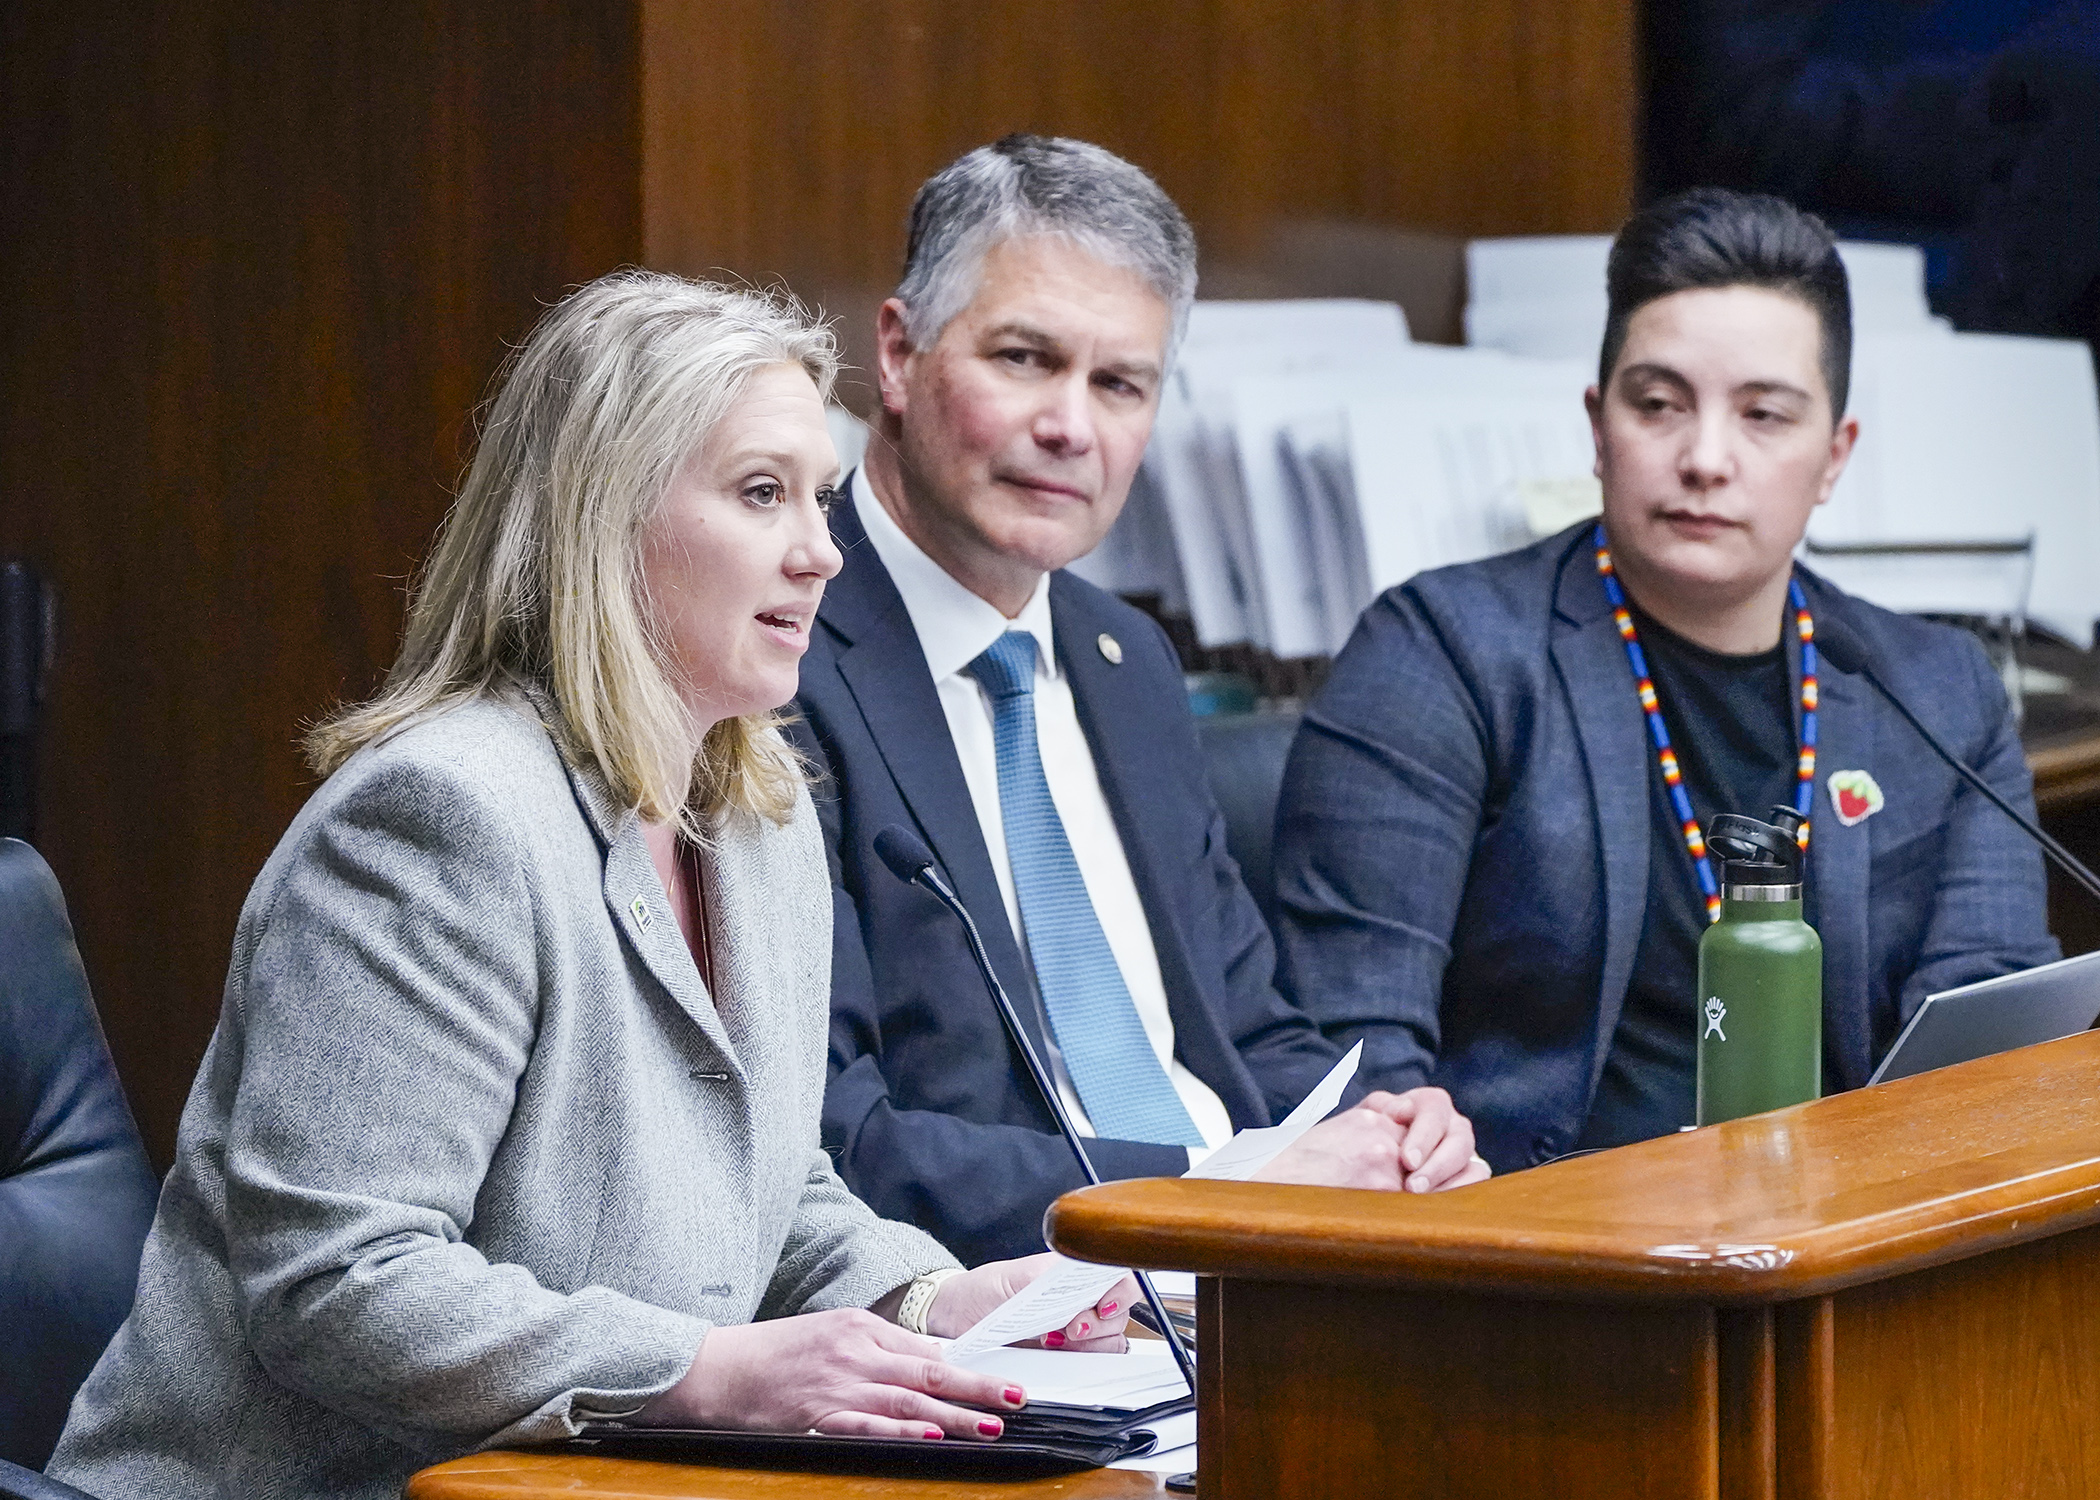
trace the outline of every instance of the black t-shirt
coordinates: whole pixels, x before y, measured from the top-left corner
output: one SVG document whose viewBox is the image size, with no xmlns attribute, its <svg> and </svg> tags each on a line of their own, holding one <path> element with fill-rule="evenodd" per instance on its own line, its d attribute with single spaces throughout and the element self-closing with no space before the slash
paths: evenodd
<svg viewBox="0 0 2100 1500">
<path fill-rule="evenodd" d="M 1696 991 L 1698 943 L 1708 923 L 1697 877 L 1649 736 L 1644 733 L 1651 796 L 1649 881 L 1645 919 L 1629 988 L 1580 1145 L 1584 1148 L 1616 1146 L 1673 1132 L 1694 1122 L 1697 1054 Z M 1638 633 L 1695 817 L 1704 828 L 1717 813 L 1734 812 L 1765 819 L 1773 805 L 1794 803 L 1797 752 L 1788 661 L 1784 642 L 1765 653 L 1735 657 L 1708 651 L 1635 611 Z M 1623 690 L 1635 692 L 1630 670 Z"/>
</svg>

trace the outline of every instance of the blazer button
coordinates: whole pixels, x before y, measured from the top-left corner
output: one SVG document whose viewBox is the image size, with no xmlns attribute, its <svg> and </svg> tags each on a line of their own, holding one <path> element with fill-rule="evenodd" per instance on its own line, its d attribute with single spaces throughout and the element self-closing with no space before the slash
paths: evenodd
<svg viewBox="0 0 2100 1500">
<path fill-rule="evenodd" d="M 1550 1135 L 1540 1135 L 1533 1140 L 1530 1156 L 1530 1163 L 1534 1166 L 1542 1165 L 1555 1157 L 1558 1153 L 1558 1140 Z"/>
</svg>

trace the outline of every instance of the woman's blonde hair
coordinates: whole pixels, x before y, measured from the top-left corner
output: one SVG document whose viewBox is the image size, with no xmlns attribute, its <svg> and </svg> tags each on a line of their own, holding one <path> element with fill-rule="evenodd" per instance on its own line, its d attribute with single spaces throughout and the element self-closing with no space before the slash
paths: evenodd
<svg viewBox="0 0 2100 1500">
<path fill-rule="evenodd" d="M 334 713 L 305 738 L 309 763 L 325 777 L 359 748 L 421 717 L 515 681 L 540 686 L 558 706 L 564 753 L 599 769 L 616 797 L 654 821 L 676 819 L 694 837 L 718 814 L 735 809 L 784 821 L 794 806 L 804 769 L 769 713 L 723 720 L 694 744 L 693 720 L 666 672 L 637 567 L 637 543 L 682 464 L 734 404 L 752 374 L 773 365 L 799 364 L 827 398 L 839 364 L 833 335 L 792 299 L 632 269 L 588 283 L 551 310 L 507 362 L 470 467 L 415 589 L 402 648 L 377 697 Z"/>
</svg>

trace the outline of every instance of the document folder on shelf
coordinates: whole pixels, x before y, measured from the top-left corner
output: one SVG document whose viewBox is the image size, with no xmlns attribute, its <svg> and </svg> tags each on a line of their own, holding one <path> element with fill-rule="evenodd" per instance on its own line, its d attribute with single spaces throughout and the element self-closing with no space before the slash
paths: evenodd
<svg viewBox="0 0 2100 1500">
<path fill-rule="evenodd" d="M 989 1444 L 960 1439 L 928 1440 L 632 1426 L 617 1422 L 588 1424 L 580 1436 L 558 1446 L 564 1451 L 675 1462 L 835 1473 L 968 1478 L 1021 1478 L 1069 1474 L 1149 1453 L 1157 1442 L 1154 1425 L 1193 1410 L 1193 1397 L 1185 1396 L 1140 1410 L 1040 1402 L 1004 1417 L 1006 1435 Z"/>
</svg>

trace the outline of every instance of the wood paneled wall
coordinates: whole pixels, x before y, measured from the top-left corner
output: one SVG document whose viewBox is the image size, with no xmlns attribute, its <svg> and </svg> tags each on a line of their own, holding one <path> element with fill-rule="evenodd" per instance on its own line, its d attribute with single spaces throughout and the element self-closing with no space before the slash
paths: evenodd
<svg viewBox="0 0 2100 1500">
<path fill-rule="evenodd" d="M 1139 5 L 1092 0 L 1050 5 L 1003 0 L 717 0 L 709 5 L 648 0 L 644 7 L 646 242 L 650 263 L 695 274 L 717 268 L 850 292 L 893 285 L 901 262 L 905 211 L 919 182 L 962 151 L 1017 128 L 1094 139 L 1147 167 L 1190 215 L 1211 260 L 1251 256 L 1273 225 L 1303 218 L 1357 220 L 1467 235 L 1610 231 L 1630 208 L 1634 180 L 1635 8 L 1615 0 L 1168 0 Z"/>
<path fill-rule="evenodd" d="M 908 199 L 921 178 L 964 149 L 1014 128 L 1083 134 L 1148 166 L 1191 212 L 1213 261 L 1248 253 L 1273 224 L 1309 216 L 1474 233 L 1607 229 L 1628 205 L 1633 177 L 1631 8 L 1605 0 L 1177 0 L 1023 6 L 1000 0 L 606 0 L 399 0 L 383 5 L 272 7 L 246 0 L 143 7 L 22 0 L 0 8 L 0 266 L 0 555 L 27 556 L 54 575 L 63 601 L 39 840 L 63 881 L 120 1066 L 157 1160 L 169 1160 L 178 1112 L 214 1021 L 239 902 L 310 785 L 296 750 L 302 723 L 375 685 L 395 650 L 404 590 L 467 454 L 470 417 L 504 351 L 564 287 L 638 257 L 669 269 L 777 278 L 860 318 L 896 276 Z"/>
<path fill-rule="evenodd" d="M 638 25 L 632 11 L 539 0 L 399 0 L 383 5 L 281 7 L 217 0 L 176 7 L 26 3 L 0 7 L 5 295 L 0 302 L 0 554 L 29 557 L 54 575 L 62 602 L 38 841 L 60 876 L 120 1068 L 157 1160 L 169 1160 L 176 1118 L 216 1017 L 237 909 L 265 857 L 311 787 L 295 745 L 301 727 L 338 698 L 370 692 L 395 652 L 404 582 L 418 562 L 468 450 L 469 417 L 506 348 L 565 286 L 640 255 Z"/>
</svg>

